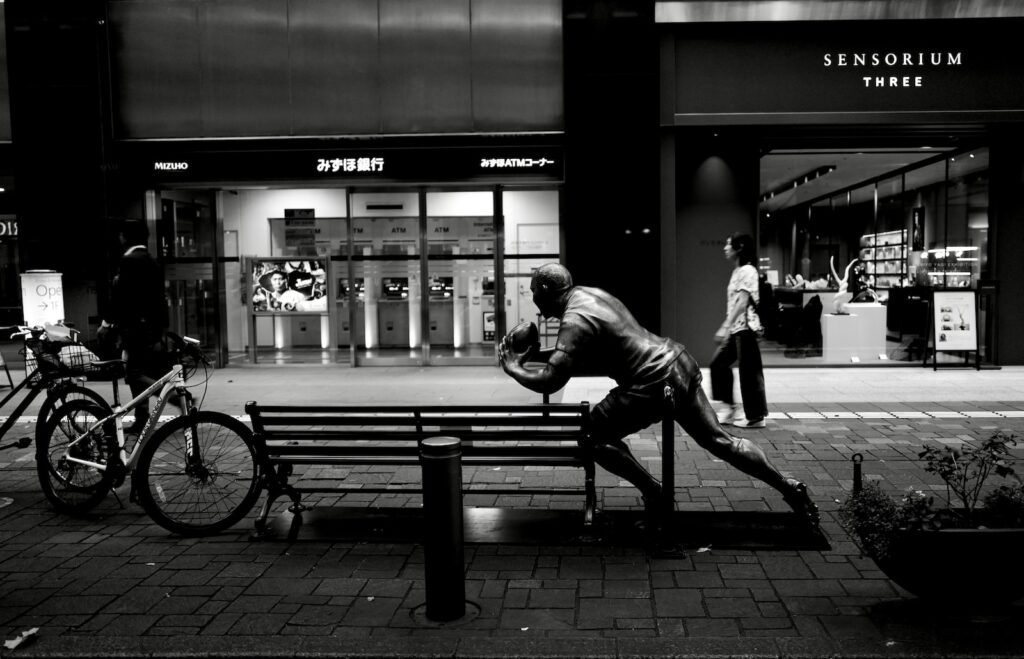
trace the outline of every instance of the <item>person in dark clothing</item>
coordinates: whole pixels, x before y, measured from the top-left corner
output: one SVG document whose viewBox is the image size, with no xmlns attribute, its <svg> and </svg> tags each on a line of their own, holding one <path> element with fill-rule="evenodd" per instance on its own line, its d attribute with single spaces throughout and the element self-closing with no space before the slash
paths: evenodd
<svg viewBox="0 0 1024 659">
<path fill-rule="evenodd" d="M 149 234 L 145 221 L 127 220 L 120 226 L 120 239 L 124 252 L 119 261 L 117 273 L 112 282 L 110 300 L 101 325 L 100 333 L 116 327 L 126 365 L 126 380 L 134 398 L 169 369 L 164 343 L 165 333 L 168 326 L 168 307 L 163 269 L 147 249 Z M 144 401 L 135 408 L 135 423 L 126 431 L 139 433 L 148 417 L 148 403 Z"/>
<path fill-rule="evenodd" d="M 743 428 L 765 428 L 768 412 L 762 362 L 757 333 L 761 328 L 761 321 L 755 309 L 760 298 L 759 277 L 756 265 L 754 238 L 746 234 L 734 233 L 727 238 L 723 252 L 726 258 L 735 264 L 727 289 L 727 311 L 725 320 L 714 336 L 719 345 L 710 362 L 710 373 L 712 398 L 725 404 L 727 408 L 717 416 L 722 425 L 730 424 Z M 738 406 L 735 402 L 732 363 L 738 363 L 740 388 L 745 419 L 738 419 Z"/>
<path fill-rule="evenodd" d="M 558 263 L 542 265 L 530 280 L 534 303 L 545 318 L 559 318 L 560 324 L 554 349 L 540 350 L 537 344 L 517 353 L 511 336 L 506 336 L 499 345 L 499 362 L 505 372 L 523 386 L 538 393 L 554 393 L 563 387 L 573 375 L 606 375 L 618 383 L 592 410 L 590 442 L 597 464 L 635 485 L 642 494 L 648 518 L 659 517 L 662 486 L 634 457 L 623 439 L 663 418 L 666 385 L 671 388 L 674 418 L 695 441 L 718 458 L 774 487 L 804 521 L 816 527 L 818 520 L 817 508 L 801 481 L 783 476 L 768 460 L 763 451 L 748 439 L 734 437 L 725 431 L 702 390 L 700 367 L 681 344 L 643 329 L 620 300 L 598 288 L 574 286 L 569 271 Z M 544 363 L 542 368 L 526 367 L 528 361 Z"/>
</svg>

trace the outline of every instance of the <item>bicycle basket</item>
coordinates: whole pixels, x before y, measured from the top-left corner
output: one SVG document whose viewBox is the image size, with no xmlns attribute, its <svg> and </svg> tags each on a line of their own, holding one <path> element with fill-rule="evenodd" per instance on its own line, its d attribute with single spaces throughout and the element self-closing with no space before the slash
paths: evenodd
<svg viewBox="0 0 1024 659">
<path fill-rule="evenodd" d="M 101 379 L 112 376 L 108 369 L 93 366 L 91 362 L 100 358 L 83 345 L 75 344 L 61 346 L 58 353 L 25 349 L 25 361 L 26 377 L 37 371 L 30 381 L 32 385 L 39 384 L 46 376 L 67 377 L 85 377 L 91 379 Z M 41 366 L 38 360 L 42 360 Z M 39 364 L 39 370 L 35 371 Z"/>
</svg>

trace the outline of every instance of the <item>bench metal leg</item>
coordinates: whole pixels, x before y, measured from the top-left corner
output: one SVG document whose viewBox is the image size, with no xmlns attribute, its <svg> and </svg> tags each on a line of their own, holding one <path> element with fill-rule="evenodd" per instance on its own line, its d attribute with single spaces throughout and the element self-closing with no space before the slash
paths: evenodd
<svg viewBox="0 0 1024 659">
<path fill-rule="evenodd" d="M 301 496 L 293 487 L 286 482 L 279 482 L 276 473 L 269 478 L 265 488 L 267 492 L 267 499 L 254 523 L 255 531 L 251 538 L 255 540 L 268 537 L 269 533 L 267 526 L 270 512 L 273 505 L 280 496 L 287 495 L 292 501 L 289 511 L 298 513 L 305 509 L 301 502 Z"/>
<path fill-rule="evenodd" d="M 584 465 L 585 479 L 585 502 L 584 525 L 588 527 L 593 525 L 597 504 L 595 468 L 595 462 L 589 461 Z"/>
</svg>

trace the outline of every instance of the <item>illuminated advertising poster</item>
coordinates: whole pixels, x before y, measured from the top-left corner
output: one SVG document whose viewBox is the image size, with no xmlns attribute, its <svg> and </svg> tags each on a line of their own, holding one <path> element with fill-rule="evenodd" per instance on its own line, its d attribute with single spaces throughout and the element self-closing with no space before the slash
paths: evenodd
<svg viewBox="0 0 1024 659">
<path fill-rule="evenodd" d="M 325 313 L 327 309 L 327 294 L 325 262 L 317 260 L 285 260 L 253 259 L 252 264 L 252 278 L 253 286 L 252 299 L 253 311 L 257 313 Z"/>
<path fill-rule="evenodd" d="M 935 350 L 940 351 L 973 351 L 978 350 L 975 291 L 935 291 L 934 296 L 934 311 Z"/>
<path fill-rule="evenodd" d="M 64 307 L 62 283 L 62 274 L 51 270 L 30 270 L 21 275 L 23 311 L 26 326 L 42 326 L 47 323 L 56 324 L 64 321 Z"/>
</svg>

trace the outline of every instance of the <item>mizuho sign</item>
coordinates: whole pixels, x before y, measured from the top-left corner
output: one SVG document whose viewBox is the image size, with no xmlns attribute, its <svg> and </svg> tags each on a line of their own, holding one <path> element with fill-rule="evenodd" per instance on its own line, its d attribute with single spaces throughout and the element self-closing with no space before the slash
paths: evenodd
<svg viewBox="0 0 1024 659">
<path fill-rule="evenodd" d="M 180 162 L 154 162 L 153 166 L 154 170 L 161 171 L 186 171 L 189 167 L 189 163 L 184 161 Z"/>
</svg>

